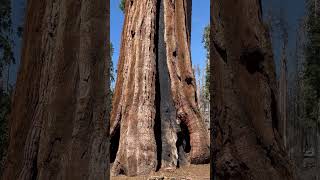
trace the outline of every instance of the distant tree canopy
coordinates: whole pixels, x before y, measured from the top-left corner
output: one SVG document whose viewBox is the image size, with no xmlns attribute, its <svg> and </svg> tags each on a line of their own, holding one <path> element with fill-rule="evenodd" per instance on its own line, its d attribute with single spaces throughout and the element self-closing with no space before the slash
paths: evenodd
<svg viewBox="0 0 320 180">
<path fill-rule="evenodd" d="M 306 58 L 305 67 L 305 72 L 304 76 L 307 84 L 309 84 L 315 91 L 317 98 L 320 98 L 320 17 L 315 11 L 315 6 L 310 4 L 309 5 L 309 15 L 307 21 L 307 43 L 305 51 Z"/>
<path fill-rule="evenodd" d="M 318 119 L 318 109 L 320 98 L 320 22 L 319 18 L 320 18 L 319 14 L 316 10 L 314 0 L 309 0 L 307 6 L 308 4 L 308 15 L 306 25 L 306 32 L 307 40 L 304 53 L 305 55 L 304 74 L 305 96 L 305 100 L 306 108 L 305 106 L 306 119 L 310 124 L 319 123 L 317 119 Z"/>
<path fill-rule="evenodd" d="M 13 45 L 11 38 L 12 29 L 11 14 L 11 1 L 9 0 L 0 0 L 0 49 L 0 77 L 2 77 L 3 68 L 7 65 L 11 63 L 14 63 L 14 58 L 12 48 L 12 43 Z"/>
<path fill-rule="evenodd" d="M 114 48 L 112 43 L 110 41 L 110 78 L 111 82 L 114 82 L 115 81 L 114 68 L 112 57 L 114 52 Z"/>
<path fill-rule="evenodd" d="M 3 77 L 5 67 L 15 62 L 12 49 L 13 49 L 13 42 L 11 38 L 12 33 L 11 10 L 11 0 L 0 0 L 0 79 L 4 78 Z M 7 146 L 8 132 L 7 124 L 8 120 L 7 119 L 10 109 L 10 92 L 5 92 L 2 88 L 2 84 L 0 84 L 0 166 L 0 170 L 2 173 L 3 163 L 3 158 L 5 154 Z M 1 80 L 0 83 L 4 83 Z"/>
<path fill-rule="evenodd" d="M 204 86 L 205 96 L 208 100 L 209 98 L 209 90 L 210 74 L 209 62 L 210 50 L 210 25 L 207 25 L 204 29 L 203 37 L 202 42 L 203 43 L 206 50 L 206 67 L 205 72 L 206 70 L 205 81 L 205 88 Z"/>
<path fill-rule="evenodd" d="M 126 0 L 121 0 L 120 4 L 119 5 L 120 10 L 121 9 L 124 14 L 125 12 L 125 4 Z"/>
</svg>

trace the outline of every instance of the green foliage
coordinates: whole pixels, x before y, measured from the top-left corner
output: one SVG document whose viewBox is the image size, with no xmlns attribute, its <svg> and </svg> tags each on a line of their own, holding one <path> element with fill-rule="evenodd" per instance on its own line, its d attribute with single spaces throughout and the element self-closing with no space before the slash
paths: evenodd
<svg viewBox="0 0 320 180">
<path fill-rule="evenodd" d="M 11 38 L 12 31 L 11 12 L 11 0 L 0 0 L 0 79 L 2 78 L 4 67 L 14 62 L 14 58 L 12 49 L 13 45 L 13 42 Z M 3 159 L 6 153 L 7 146 L 8 140 L 8 116 L 10 109 L 10 96 L 9 92 L 5 92 L 0 87 L 0 158 L 1 162 L 0 167 L 1 165 L 0 171 L 2 171 L 3 165 Z"/>
<path fill-rule="evenodd" d="M 308 20 L 307 23 L 307 39 L 308 39 L 305 50 L 306 60 L 304 67 L 305 67 L 304 77 L 306 81 L 306 83 L 310 85 L 316 92 L 316 95 L 318 99 L 320 96 L 320 23 L 319 19 L 316 19 L 315 16 L 311 15 Z"/>
<path fill-rule="evenodd" d="M 318 108 L 318 104 L 320 101 L 320 16 L 315 14 L 315 8 L 313 0 L 308 0 L 308 15 L 306 25 L 306 36 L 307 40 L 306 45 L 304 51 L 305 56 L 304 71 L 303 84 L 304 82 L 304 91 L 305 95 L 304 99 L 305 103 L 305 120 L 307 124 L 315 124 L 319 123 Z"/>
<path fill-rule="evenodd" d="M 0 73 L 0 77 L 2 76 L 3 68 L 7 65 L 11 63 L 14 63 L 14 58 L 12 50 L 12 45 L 13 43 L 10 37 L 11 33 L 12 33 L 11 10 L 11 1 L 9 0 L 0 0 Z"/>
<path fill-rule="evenodd" d="M 210 55 L 210 25 L 207 25 L 204 30 L 202 42 L 203 43 L 206 50 L 206 70 L 205 81 L 204 94 L 206 99 L 209 99 L 210 93 L 209 95 L 210 78 L 210 65 L 209 61 Z"/>
<path fill-rule="evenodd" d="M 115 81 L 114 68 L 112 57 L 114 52 L 114 48 L 112 43 L 110 43 L 110 78 L 111 82 L 114 82 Z"/>
<path fill-rule="evenodd" d="M 109 69 L 110 77 L 110 95 L 109 93 L 110 97 L 109 100 L 111 100 L 112 100 L 114 92 L 114 90 L 111 85 L 111 82 L 112 84 L 115 80 L 114 67 L 112 57 L 114 52 L 114 48 L 112 43 L 110 41 L 110 65 L 109 63 L 110 67 Z M 112 101 L 108 102 L 110 104 L 112 103 L 110 102 Z"/>
<path fill-rule="evenodd" d="M 202 43 L 204 43 L 204 46 L 207 51 L 207 58 L 209 58 L 210 48 L 210 25 L 207 25 L 204 29 Z"/>
<path fill-rule="evenodd" d="M 121 0 L 120 4 L 119 5 L 120 10 L 121 9 L 124 14 L 125 12 L 125 4 L 126 0 Z"/>
</svg>

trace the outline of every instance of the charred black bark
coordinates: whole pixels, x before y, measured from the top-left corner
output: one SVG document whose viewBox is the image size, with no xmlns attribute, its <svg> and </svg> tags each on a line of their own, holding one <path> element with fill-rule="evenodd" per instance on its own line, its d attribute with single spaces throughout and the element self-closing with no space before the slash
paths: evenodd
<svg viewBox="0 0 320 180">
<path fill-rule="evenodd" d="M 158 79 L 159 81 L 159 88 L 155 88 L 160 91 L 156 93 L 160 95 L 160 107 L 156 109 L 160 109 L 161 129 L 161 142 L 162 147 L 161 164 L 166 167 L 176 167 L 178 157 L 176 145 L 177 134 L 176 133 L 177 131 L 176 112 L 171 91 L 171 81 L 169 75 L 168 67 L 167 63 L 166 44 L 164 37 L 164 7 L 163 0 L 158 0 L 158 4 L 157 9 L 158 7 L 157 32 L 156 36 L 157 42 L 157 57 L 156 59 Z"/>
<path fill-rule="evenodd" d="M 155 122 L 154 129 L 156 142 L 157 148 L 157 159 L 158 163 L 157 165 L 157 169 L 158 171 L 161 167 L 161 155 L 162 149 L 161 130 L 161 123 L 160 104 L 161 98 L 160 91 L 159 72 L 159 61 L 158 63 L 159 55 L 159 30 L 160 26 L 159 21 L 160 17 L 160 13 L 157 13 L 156 16 L 156 27 L 154 42 L 156 46 L 155 50 L 156 58 L 156 77 L 155 92 L 156 90 L 155 97 L 155 105 L 156 109 Z M 161 7 L 161 1 L 157 1 L 157 12 L 159 12 Z"/>
</svg>

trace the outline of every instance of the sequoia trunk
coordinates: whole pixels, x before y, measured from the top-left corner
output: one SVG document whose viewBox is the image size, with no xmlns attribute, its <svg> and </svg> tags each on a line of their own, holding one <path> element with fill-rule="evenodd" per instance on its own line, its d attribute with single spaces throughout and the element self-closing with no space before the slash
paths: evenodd
<svg viewBox="0 0 320 180">
<path fill-rule="evenodd" d="M 203 163 L 209 161 L 209 139 L 198 109 L 195 82 L 195 78 L 193 74 L 190 53 L 191 9 L 191 0 L 168 1 L 164 0 L 144 0 L 134 1 L 126 1 L 126 15 L 122 37 L 121 52 L 118 67 L 118 73 L 111 117 L 111 143 L 113 147 L 111 156 L 113 163 L 112 171 L 114 175 L 121 174 L 132 175 L 146 174 L 159 168 L 172 169 L 188 163 Z M 114 147 L 119 143 L 119 147 Z"/>
<path fill-rule="evenodd" d="M 15 91 L 10 122 L 10 133 L 8 154 L 3 175 L 3 179 L 9 180 L 24 179 L 108 179 L 108 139 L 106 105 L 108 94 L 109 79 L 107 71 L 109 64 L 108 44 L 107 28 L 109 28 L 107 17 L 109 10 L 109 2 L 105 0 L 76 1 L 72 0 L 50 1 L 28 0 L 27 13 L 24 34 L 24 44 L 22 52 L 22 61 Z"/>
<path fill-rule="evenodd" d="M 286 150 L 288 145 L 287 141 L 288 133 L 287 135 L 288 127 L 288 116 L 287 118 L 288 112 L 288 107 L 287 109 L 288 101 L 288 88 L 287 69 L 287 63 L 285 51 L 286 49 L 286 45 L 283 49 L 283 50 L 281 58 L 280 77 L 279 84 L 279 106 L 280 120 L 279 125 L 281 133 L 280 131 L 280 133 L 282 137 L 284 146 Z"/>
<path fill-rule="evenodd" d="M 241 1 L 225 0 L 211 0 L 211 41 L 210 46 L 211 52 L 210 59 L 211 57 L 210 68 L 212 73 L 211 80 L 211 103 L 212 120 L 211 124 L 212 130 L 211 134 L 212 140 L 212 169 L 214 176 L 218 179 L 257 179 L 264 180 L 273 179 L 278 180 L 293 179 L 292 168 L 289 162 L 278 132 L 279 131 L 278 122 L 277 93 L 275 73 L 275 68 L 269 34 L 262 21 L 261 2 L 256 0 L 245 0 Z"/>
</svg>

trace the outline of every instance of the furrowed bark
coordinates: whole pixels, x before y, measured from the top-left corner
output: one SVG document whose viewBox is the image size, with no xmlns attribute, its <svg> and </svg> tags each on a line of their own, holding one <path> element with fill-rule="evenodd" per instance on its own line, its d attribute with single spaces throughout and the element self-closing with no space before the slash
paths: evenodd
<svg viewBox="0 0 320 180">
<path fill-rule="evenodd" d="M 10 138 L 7 161 L 2 179 L 107 179 L 108 155 L 107 136 L 108 138 L 107 128 L 108 116 L 106 116 L 106 102 L 108 95 L 109 75 L 107 71 L 109 64 L 108 46 L 107 15 L 108 1 L 71 1 L 67 0 L 53 1 L 46 1 L 30 0 L 28 4 L 26 23 L 24 34 L 24 42 L 21 67 L 19 72 L 10 121 Z"/>
<path fill-rule="evenodd" d="M 210 83 L 211 87 L 210 99 L 212 100 L 211 110 L 212 114 L 211 126 L 212 130 L 212 160 L 214 167 L 214 176 L 218 179 L 259 179 L 263 180 L 272 179 L 278 180 L 294 178 L 292 167 L 284 150 L 283 144 L 279 135 L 276 80 L 274 64 L 269 34 L 262 21 L 261 6 L 260 2 L 255 0 L 246 0 L 237 2 L 230 0 L 212 0 L 211 38 L 210 45 L 211 52 L 210 59 L 212 78 Z"/>
<path fill-rule="evenodd" d="M 160 95 L 160 117 L 159 121 L 161 121 L 161 138 L 162 144 L 161 160 L 162 160 L 161 164 L 161 168 L 172 169 L 176 168 L 178 161 L 178 150 L 176 146 L 177 140 L 178 140 L 177 133 L 179 130 L 178 124 L 176 120 L 176 113 L 170 87 L 171 87 L 171 80 L 169 76 L 167 61 L 166 47 L 167 45 L 164 38 L 165 25 L 164 20 L 164 6 L 165 0 L 158 0 L 158 8 L 160 9 L 159 14 L 158 35 L 157 33 L 158 39 L 158 46 L 157 48 L 158 54 L 157 58 L 159 83 Z M 158 121 L 158 119 L 155 120 Z"/>
<path fill-rule="evenodd" d="M 154 39 L 156 20 L 156 0 L 143 0 L 139 1 L 126 1 L 126 18 L 122 38 L 122 45 L 120 58 L 118 68 L 118 78 L 115 93 L 115 98 L 113 101 L 113 110 L 111 118 L 111 127 L 120 126 L 120 134 L 119 147 L 116 158 L 113 165 L 112 172 L 113 175 L 124 174 L 131 176 L 139 174 L 145 174 L 156 170 L 157 162 L 157 155 L 155 138 L 154 133 L 155 105 L 154 107 L 155 99 L 156 59 Z M 111 129 L 111 135 L 113 135 L 114 129 Z M 121 122 L 121 126 L 116 124 Z"/>
<path fill-rule="evenodd" d="M 195 78 L 193 74 L 190 53 L 191 9 L 191 0 L 177 1 L 155 0 L 145 1 L 126 1 L 126 14 L 122 35 L 121 50 L 118 68 L 118 73 L 111 117 L 111 161 L 113 165 L 112 171 L 113 175 L 125 174 L 130 176 L 147 174 L 160 168 L 171 170 L 189 163 L 205 163 L 209 161 L 209 138 L 203 121 L 199 113 L 196 96 Z M 144 128 L 136 128 L 139 123 L 149 125 Z"/>
<path fill-rule="evenodd" d="M 171 89 L 174 102 L 177 113 L 177 118 L 178 122 L 185 124 L 190 135 L 190 143 L 191 147 L 190 158 L 191 163 L 202 163 L 209 162 L 209 140 L 206 128 L 204 122 L 201 118 L 197 103 L 196 95 L 195 78 L 192 69 L 190 49 L 190 35 L 191 31 L 188 27 L 189 22 L 187 20 L 188 14 L 186 9 L 191 8 L 186 6 L 191 4 L 189 0 L 185 0 L 183 1 L 164 1 L 164 11 L 165 35 L 167 61 L 171 82 Z"/>
</svg>

